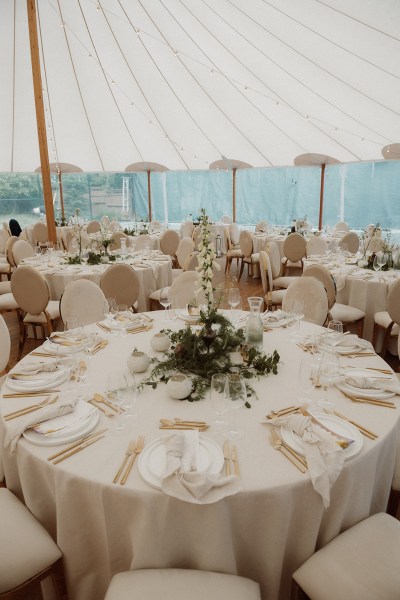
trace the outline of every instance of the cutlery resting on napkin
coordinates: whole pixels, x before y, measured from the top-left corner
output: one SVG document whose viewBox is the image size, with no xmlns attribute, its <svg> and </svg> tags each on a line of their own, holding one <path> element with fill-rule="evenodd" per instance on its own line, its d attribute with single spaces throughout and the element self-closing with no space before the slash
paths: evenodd
<svg viewBox="0 0 400 600">
<path fill-rule="evenodd" d="M 321 495 L 325 508 L 329 507 L 330 501 L 330 489 L 342 470 L 345 458 L 343 451 L 336 438 L 317 423 L 313 422 L 312 416 L 305 416 L 297 414 L 290 414 L 269 420 L 268 423 L 274 426 L 284 426 L 290 429 L 300 437 L 303 443 L 305 456 L 313 486 L 316 492 Z"/>
<path fill-rule="evenodd" d="M 175 433 L 165 438 L 167 458 L 167 470 L 161 482 L 162 489 L 166 494 L 187 502 L 202 504 L 213 503 L 242 490 L 240 480 L 237 476 L 224 477 L 219 473 L 210 473 L 197 470 L 199 458 L 199 432 L 195 430 L 189 430 Z"/>
</svg>

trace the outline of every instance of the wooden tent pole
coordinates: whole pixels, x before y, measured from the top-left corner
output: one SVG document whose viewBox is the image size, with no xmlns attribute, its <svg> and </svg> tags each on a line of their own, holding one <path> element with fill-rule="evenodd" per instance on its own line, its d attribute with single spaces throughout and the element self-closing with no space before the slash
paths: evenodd
<svg viewBox="0 0 400 600">
<path fill-rule="evenodd" d="M 27 0 L 27 9 L 29 30 L 32 72 L 35 102 L 36 116 L 42 178 L 44 201 L 46 215 L 49 240 L 55 244 L 57 240 L 56 235 L 55 221 L 53 204 L 47 139 L 42 88 L 42 83 L 39 54 L 36 15 L 36 4 L 35 0 Z"/>
<path fill-rule="evenodd" d="M 62 176 L 61 170 L 59 168 L 58 171 L 58 179 L 59 185 L 60 199 L 61 211 L 62 219 L 64 222 L 65 218 L 64 200 L 63 195 Z"/>
<path fill-rule="evenodd" d="M 326 166 L 323 162 L 321 165 L 321 177 L 320 192 L 320 196 L 319 217 L 319 221 L 318 230 L 322 230 L 323 209 L 324 193 L 324 184 L 325 166 Z"/>
<path fill-rule="evenodd" d="M 232 213 L 233 221 L 235 224 L 236 220 L 236 172 L 237 168 L 233 168 L 232 170 L 233 180 L 233 185 L 232 204 Z"/>
<path fill-rule="evenodd" d="M 149 170 L 147 170 L 148 184 L 148 208 L 149 218 L 149 222 L 151 222 L 152 218 L 151 198 L 151 171 Z"/>
</svg>

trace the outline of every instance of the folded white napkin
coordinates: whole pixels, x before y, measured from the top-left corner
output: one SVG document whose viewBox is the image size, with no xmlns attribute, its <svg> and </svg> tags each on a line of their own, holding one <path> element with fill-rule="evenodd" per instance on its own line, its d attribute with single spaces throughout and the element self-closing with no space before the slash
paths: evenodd
<svg viewBox="0 0 400 600">
<path fill-rule="evenodd" d="M 4 448 L 10 447 L 10 453 L 14 453 L 19 438 L 25 430 L 30 428 L 34 424 L 43 422 L 69 413 L 73 411 L 78 400 L 78 398 L 61 398 L 57 403 L 46 406 L 40 409 L 9 421 L 7 421 L 7 428 L 4 440 Z"/>
<path fill-rule="evenodd" d="M 55 362 L 48 363 L 40 362 L 27 362 L 17 366 L 14 370 L 8 374 L 12 376 L 14 373 L 23 375 L 24 374 L 29 375 L 33 375 L 38 374 L 42 372 L 53 372 L 58 368 Z"/>
<path fill-rule="evenodd" d="M 353 273 L 356 269 L 356 267 L 350 266 L 346 266 L 339 272 L 335 272 L 334 277 L 336 284 L 337 291 L 340 291 L 345 287 L 346 281 L 347 276 Z"/>
<path fill-rule="evenodd" d="M 262 316 L 262 320 L 268 322 L 278 322 L 281 320 L 292 316 L 291 314 L 284 311 L 280 309 L 278 309 L 278 310 L 270 312 L 264 313 Z"/>
<path fill-rule="evenodd" d="M 308 469 L 315 491 L 321 495 L 325 508 L 329 507 L 330 503 L 330 489 L 342 470 L 345 458 L 342 448 L 337 442 L 337 438 L 317 424 L 312 422 L 312 417 L 294 414 L 287 416 L 273 419 L 267 422 L 274 426 L 286 426 L 298 435 L 302 440 L 304 444 L 304 451 L 307 462 Z"/>
<path fill-rule="evenodd" d="M 235 494 L 242 490 L 239 478 L 235 476 L 224 477 L 220 474 L 201 472 L 197 470 L 199 450 L 199 432 L 195 430 L 179 432 L 165 438 L 167 457 L 167 471 L 161 482 L 162 489 L 166 494 L 187 502 L 199 504 L 208 504 L 216 502 L 225 497 Z"/>
<path fill-rule="evenodd" d="M 373 389 L 392 392 L 396 394 L 400 395 L 400 384 L 398 380 L 392 378 L 388 379 L 383 377 L 379 377 L 355 376 L 348 373 L 345 378 L 345 382 L 348 384 L 361 389 Z"/>
</svg>

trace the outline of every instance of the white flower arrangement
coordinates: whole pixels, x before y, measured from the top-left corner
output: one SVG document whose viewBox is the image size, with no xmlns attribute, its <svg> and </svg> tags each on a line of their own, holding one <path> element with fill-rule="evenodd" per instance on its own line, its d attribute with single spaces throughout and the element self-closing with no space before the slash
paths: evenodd
<svg viewBox="0 0 400 600">
<path fill-rule="evenodd" d="M 207 304 L 207 312 L 210 313 L 213 308 L 214 294 L 215 289 L 212 284 L 213 274 L 213 268 L 219 270 L 220 266 L 216 260 L 216 252 L 210 238 L 210 224 L 209 219 L 204 208 L 201 211 L 201 216 L 199 217 L 200 239 L 198 246 L 199 253 L 198 256 L 198 265 L 196 269 L 201 275 L 197 290 L 197 294 L 201 290 L 203 290 Z"/>
<path fill-rule="evenodd" d="M 77 242 L 79 249 L 79 256 L 81 256 L 82 250 L 82 235 L 84 231 L 85 227 L 85 220 L 80 217 L 80 209 L 76 208 L 74 215 L 70 219 L 70 223 L 74 237 Z"/>
</svg>

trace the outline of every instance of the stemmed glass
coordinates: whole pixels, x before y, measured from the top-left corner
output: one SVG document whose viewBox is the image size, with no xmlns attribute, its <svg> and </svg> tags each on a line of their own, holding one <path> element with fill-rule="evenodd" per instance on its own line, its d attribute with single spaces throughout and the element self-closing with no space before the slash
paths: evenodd
<svg viewBox="0 0 400 600">
<path fill-rule="evenodd" d="M 214 422 L 215 428 L 219 431 L 225 428 L 226 422 L 223 418 L 224 413 L 228 410 L 227 387 L 227 376 L 221 373 L 212 375 L 210 392 L 211 404 L 216 414 L 216 418 Z"/>
<path fill-rule="evenodd" d="M 245 404 L 247 397 L 245 381 L 240 375 L 239 373 L 233 373 L 228 375 L 227 382 L 227 388 L 228 407 L 232 412 L 232 416 L 230 424 L 228 426 L 227 437 L 233 441 L 241 439 L 244 434 L 237 426 L 236 422 L 237 420 L 237 410 Z"/>
<path fill-rule="evenodd" d="M 107 300 L 107 304 L 106 311 L 107 309 L 106 317 L 110 320 L 114 320 L 118 312 L 118 309 L 115 298 L 108 298 Z"/>
<path fill-rule="evenodd" d="M 324 352 L 322 356 L 319 368 L 319 378 L 320 382 L 323 387 L 323 398 L 318 401 L 318 405 L 322 408 L 331 409 L 334 407 L 334 403 L 329 400 L 328 395 L 328 388 L 332 385 L 340 380 L 340 371 L 339 358 L 336 352 Z"/>
<path fill-rule="evenodd" d="M 137 395 L 136 383 L 133 375 L 121 370 L 114 370 L 109 373 L 107 377 L 107 389 L 106 394 L 109 401 L 118 406 L 121 412 L 116 415 L 115 422 L 115 428 L 116 432 L 122 432 L 127 429 L 130 423 L 130 418 L 137 417 L 135 410 Z"/>
<path fill-rule="evenodd" d="M 387 255 L 383 252 L 378 252 L 378 257 L 377 261 L 380 268 L 380 271 L 385 264 L 386 264 L 387 260 Z"/>
<path fill-rule="evenodd" d="M 296 320 L 296 324 L 290 341 L 293 342 L 297 342 L 300 336 L 300 326 L 301 320 L 304 316 L 304 301 L 299 299 L 295 299 L 293 303 L 291 313 L 295 316 Z"/>
<path fill-rule="evenodd" d="M 169 316 L 168 309 L 171 304 L 170 294 L 168 288 L 162 288 L 160 292 L 160 296 L 159 301 L 161 305 L 165 308 L 165 319 L 169 321 Z"/>
<path fill-rule="evenodd" d="M 233 316 L 234 312 L 233 314 L 234 309 L 240 305 L 241 299 L 240 292 L 239 288 L 233 287 L 228 290 L 228 296 L 227 301 L 231 308 L 231 313 Z"/>
<path fill-rule="evenodd" d="M 315 386 L 315 381 L 316 371 L 318 368 L 318 363 L 315 358 L 309 355 L 305 355 L 302 359 L 300 364 L 299 371 L 299 383 L 301 390 L 301 395 L 299 399 L 302 404 L 312 404 L 309 396 Z"/>
</svg>

